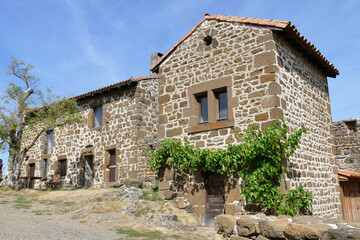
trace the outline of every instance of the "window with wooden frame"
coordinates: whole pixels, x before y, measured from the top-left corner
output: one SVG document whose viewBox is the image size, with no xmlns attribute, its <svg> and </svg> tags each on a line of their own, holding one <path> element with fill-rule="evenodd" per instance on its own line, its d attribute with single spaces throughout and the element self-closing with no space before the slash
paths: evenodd
<svg viewBox="0 0 360 240">
<path fill-rule="evenodd" d="M 43 159 L 43 170 L 42 168 L 43 172 L 42 170 L 42 176 L 43 178 L 47 178 L 47 173 L 48 163 L 48 159 Z"/>
<path fill-rule="evenodd" d="M 58 160 L 59 166 L 58 168 L 59 170 L 60 177 L 64 177 L 66 176 L 67 168 L 66 159 L 61 159 L 63 160 Z"/>
<path fill-rule="evenodd" d="M 98 106 L 100 107 L 93 108 L 94 114 L 93 125 L 94 129 L 96 127 L 101 127 L 102 125 L 103 112 L 103 108 L 102 106 Z"/>
<path fill-rule="evenodd" d="M 232 78 L 229 76 L 197 84 L 188 88 L 189 103 L 189 107 L 184 110 L 184 116 L 189 118 L 189 133 L 193 133 L 229 127 L 234 127 L 233 109 L 238 103 L 238 99 L 232 96 Z"/>
<path fill-rule="evenodd" d="M 228 119 L 228 104 L 227 97 L 228 99 L 226 87 L 221 89 L 215 90 L 214 89 L 214 93 L 216 101 L 216 113 L 217 121 L 220 121 Z"/>
<path fill-rule="evenodd" d="M 53 152 L 53 148 L 54 136 L 53 130 L 48 130 L 46 133 L 46 154 L 51 154 Z"/>
<path fill-rule="evenodd" d="M 199 120 L 199 124 L 207 123 L 208 121 L 208 101 L 207 92 L 203 92 L 205 93 L 198 94 L 196 95 L 196 99 L 198 103 L 198 108 L 199 114 L 198 112 Z"/>
</svg>

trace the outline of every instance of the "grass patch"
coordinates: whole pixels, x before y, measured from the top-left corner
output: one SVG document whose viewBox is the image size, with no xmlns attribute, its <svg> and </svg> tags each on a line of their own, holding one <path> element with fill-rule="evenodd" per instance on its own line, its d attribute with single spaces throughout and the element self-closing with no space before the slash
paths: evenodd
<svg viewBox="0 0 360 240">
<path fill-rule="evenodd" d="M 28 204 L 32 202 L 31 200 L 26 200 L 28 199 L 23 196 L 21 196 L 17 197 L 17 198 L 14 202 L 18 204 Z"/>
<path fill-rule="evenodd" d="M 142 237 L 146 240 L 162 240 L 166 239 L 161 232 L 157 231 L 148 231 L 140 232 L 136 230 L 132 229 L 117 229 L 117 231 L 119 234 L 123 234 L 127 235 L 131 237 Z"/>
<path fill-rule="evenodd" d="M 18 204 L 14 204 L 13 207 L 17 209 L 30 209 L 31 207 L 31 205 L 30 204 L 22 203 L 16 203 Z"/>
<path fill-rule="evenodd" d="M 182 236 L 175 234 L 174 234 L 170 236 L 173 238 L 178 239 L 182 238 L 180 237 Z"/>
<path fill-rule="evenodd" d="M 10 202 L 6 200 L 2 200 L 1 202 L 0 200 L 0 204 L 6 204 Z"/>
<path fill-rule="evenodd" d="M 0 191 L 4 191 L 4 192 L 12 190 L 11 189 L 11 188 L 7 186 L 2 186 L 1 188 L 0 186 Z"/>
<path fill-rule="evenodd" d="M 66 207 L 71 206 L 72 206 L 76 203 L 74 202 L 65 202 L 60 205 L 62 205 Z"/>
<path fill-rule="evenodd" d="M 44 212 L 41 210 L 35 210 L 31 212 L 34 213 L 36 215 L 42 215 Z"/>
<path fill-rule="evenodd" d="M 155 190 L 151 188 L 152 189 L 144 189 L 143 192 L 143 196 L 142 194 L 141 199 L 145 200 L 154 201 L 163 201 L 163 199 L 159 196 L 157 191 L 153 191 Z"/>
<path fill-rule="evenodd" d="M 57 201 L 46 200 L 42 200 L 38 202 L 41 204 L 48 205 L 57 205 L 61 203 Z"/>
<path fill-rule="evenodd" d="M 0 198 L 4 198 L 6 196 L 0 195 Z"/>
</svg>

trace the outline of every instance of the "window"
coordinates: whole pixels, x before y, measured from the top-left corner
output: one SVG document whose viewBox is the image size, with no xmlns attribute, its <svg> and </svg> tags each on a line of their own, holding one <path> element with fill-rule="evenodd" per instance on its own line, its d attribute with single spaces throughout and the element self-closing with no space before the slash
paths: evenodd
<svg viewBox="0 0 360 240">
<path fill-rule="evenodd" d="M 199 95 L 197 98 L 199 105 L 199 123 L 207 123 L 208 121 L 208 99 L 206 93 L 205 94 Z"/>
<path fill-rule="evenodd" d="M 53 134 L 53 130 L 48 130 L 47 133 L 46 152 L 47 154 L 51 154 L 53 150 L 53 139 L 54 141 Z"/>
<path fill-rule="evenodd" d="M 92 109 L 94 110 L 94 116 L 93 127 L 101 127 L 102 125 L 102 116 L 103 111 L 102 106 Z"/>
<path fill-rule="evenodd" d="M 233 108 L 238 105 L 238 98 L 232 96 L 232 77 L 223 77 L 217 79 L 197 84 L 188 88 L 189 103 L 189 107 L 184 109 L 184 115 L 189 117 L 189 133 L 193 133 L 230 127 L 234 127 Z"/>
<path fill-rule="evenodd" d="M 227 94 L 226 89 L 221 91 L 215 92 L 215 93 L 217 105 L 216 107 L 217 109 L 217 120 L 223 120 L 228 118 L 228 107 Z"/>
<path fill-rule="evenodd" d="M 66 164 L 66 159 L 61 160 L 57 161 L 59 162 L 59 169 L 60 177 L 65 177 L 66 175 L 66 169 L 67 171 Z"/>
<path fill-rule="evenodd" d="M 41 177 L 46 178 L 47 176 L 47 171 L 48 163 L 48 159 L 43 159 L 43 176 Z"/>
</svg>

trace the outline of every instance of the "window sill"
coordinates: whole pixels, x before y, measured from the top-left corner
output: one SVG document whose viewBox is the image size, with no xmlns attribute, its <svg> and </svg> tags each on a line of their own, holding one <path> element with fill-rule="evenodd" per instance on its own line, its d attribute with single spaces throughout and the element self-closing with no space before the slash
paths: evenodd
<svg viewBox="0 0 360 240">
<path fill-rule="evenodd" d="M 101 130 L 102 128 L 102 126 L 98 126 L 100 127 L 92 127 L 89 129 L 94 130 Z"/>
<path fill-rule="evenodd" d="M 196 133 L 201 132 L 214 130 L 223 128 L 232 127 L 234 126 L 234 120 L 232 119 L 228 119 L 228 120 L 213 122 L 215 123 L 208 123 L 195 126 L 191 126 L 189 129 L 189 133 Z"/>
</svg>

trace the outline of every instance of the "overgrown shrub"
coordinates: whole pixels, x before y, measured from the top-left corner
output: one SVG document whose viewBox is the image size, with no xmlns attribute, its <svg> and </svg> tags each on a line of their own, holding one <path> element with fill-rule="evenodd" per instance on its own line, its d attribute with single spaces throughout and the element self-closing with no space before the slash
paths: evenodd
<svg viewBox="0 0 360 240">
<path fill-rule="evenodd" d="M 160 148 L 153 152 L 149 153 L 150 157 L 151 169 L 159 174 L 164 170 L 165 166 L 169 166 L 180 169 L 183 171 L 192 173 L 198 170 L 217 173 L 227 177 L 238 176 L 243 179 L 241 194 L 245 197 L 248 204 L 253 204 L 261 208 L 261 210 L 267 213 L 296 215 L 297 214 L 312 214 L 310 210 L 311 206 L 312 196 L 301 187 L 292 190 L 286 195 L 282 194 L 279 189 L 282 173 L 289 170 L 283 165 L 289 157 L 294 153 L 303 133 L 306 133 L 306 129 L 302 128 L 296 131 L 292 134 L 287 134 L 287 127 L 282 117 L 279 117 L 275 124 L 271 125 L 266 131 L 261 131 L 258 124 L 254 124 L 245 134 L 237 133 L 235 135 L 240 137 L 245 141 L 237 145 L 229 144 L 227 149 L 220 149 L 216 150 L 206 149 L 202 149 L 190 146 L 188 141 L 183 144 L 177 139 L 164 139 Z"/>
</svg>

